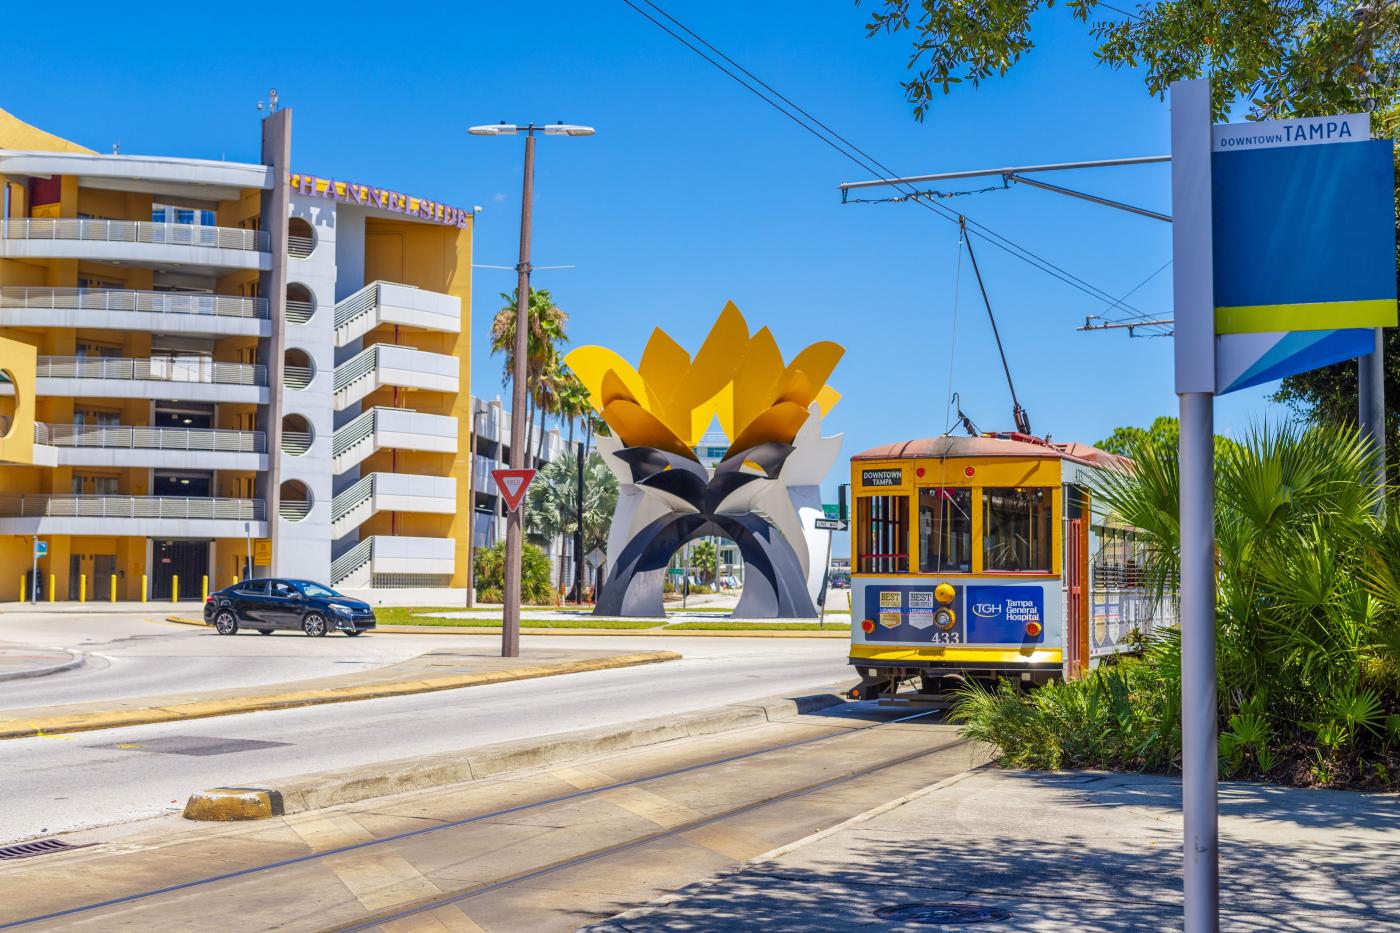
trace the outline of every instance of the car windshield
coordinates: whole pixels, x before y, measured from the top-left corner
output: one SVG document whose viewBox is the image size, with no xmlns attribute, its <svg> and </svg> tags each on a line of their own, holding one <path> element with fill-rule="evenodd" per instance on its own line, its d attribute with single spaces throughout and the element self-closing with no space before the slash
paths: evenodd
<svg viewBox="0 0 1400 933">
<path fill-rule="evenodd" d="M 337 597 L 342 595 L 329 588 L 319 584 L 308 582 L 302 582 L 297 584 L 305 596 L 310 597 Z"/>
</svg>

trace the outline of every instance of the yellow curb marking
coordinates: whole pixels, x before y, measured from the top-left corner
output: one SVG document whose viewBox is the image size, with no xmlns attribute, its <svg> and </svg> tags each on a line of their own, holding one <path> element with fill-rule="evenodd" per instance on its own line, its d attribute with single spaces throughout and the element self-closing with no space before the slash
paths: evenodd
<svg viewBox="0 0 1400 933">
<path fill-rule="evenodd" d="M 665 829 L 669 829 L 705 818 L 706 814 L 636 786 L 605 793 L 599 797 Z M 682 833 L 688 840 L 728 858 L 746 860 L 771 848 L 772 842 L 750 833 L 717 825 L 710 825 Z M 551 773 L 575 787 L 586 790 L 616 782 L 616 778 L 602 772 L 580 767 L 553 769 Z"/>
<path fill-rule="evenodd" d="M 443 892 L 404 858 L 396 853 L 368 850 L 362 852 L 341 854 L 325 860 L 326 866 L 332 870 L 350 893 L 358 899 L 364 908 L 371 911 L 384 909 L 413 900 L 439 895 Z M 315 851 L 370 841 L 375 837 L 348 814 L 338 813 L 310 813 L 288 818 L 288 825 Z"/>
<path fill-rule="evenodd" d="M 681 654 L 665 651 L 651 651 L 609 657 L 462 675 L 422 678 L 395 682 L 362 684 L 206 701 L 199 701 L 123 711 L 107 711 L 23 720 L 0 720 L 0 739 L 36 737 L 62 732 L 77 732 L 209 717 L 414 694 L 572 673 L 603 670 L 681 659 Z"/>
</svg>

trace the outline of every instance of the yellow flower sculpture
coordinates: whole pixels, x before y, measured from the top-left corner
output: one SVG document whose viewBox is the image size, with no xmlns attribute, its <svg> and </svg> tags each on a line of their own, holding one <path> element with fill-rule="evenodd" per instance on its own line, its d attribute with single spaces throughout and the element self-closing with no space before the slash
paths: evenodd
<svg viewBox="0 0 1400 933">
<path fill-rule="evenodd" d="M 767 327 L 751 335 L 747 323 L 735 304 L 727 303 L 694 358 L 662 329 L 654 329 L 636 369 L 612 349 L 586 345 L 569 353 L 565 361 L 588 389 L 592 403 L 612 431 L 629 447 L 650 447 L 695 460 L 694 449 L 716 416 L 729 443 L 728 455 L 741 453 L 767 441 L 790 444 L 806 420 L 814 401 L 824 418 L 841 396 L 825 383 L 844 353 L 843 347 L 829 341 L 810 344 L 787 365 Z"/>
</svg>

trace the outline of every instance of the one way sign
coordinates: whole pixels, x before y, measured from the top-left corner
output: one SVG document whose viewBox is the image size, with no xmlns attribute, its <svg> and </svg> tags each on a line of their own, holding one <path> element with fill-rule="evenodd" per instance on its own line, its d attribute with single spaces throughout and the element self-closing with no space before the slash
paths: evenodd
<svg viewBox="0 0 1400 933">
<path fill-rule="evenodd" d="M 536 470 L 530 469 L 494 469 L 491 475 L 508 510 L 512 512 L 517 510 L 524 498 L 527 489 L 536 474 Z"/>
</svg>

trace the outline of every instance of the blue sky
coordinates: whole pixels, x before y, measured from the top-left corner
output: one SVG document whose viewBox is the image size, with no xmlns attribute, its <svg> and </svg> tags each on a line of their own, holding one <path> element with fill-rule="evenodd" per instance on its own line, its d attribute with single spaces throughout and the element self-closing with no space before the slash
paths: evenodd
<svg viewBox="0 0 1400 933">
<path fill-rule="evenodd" d="M 413 192 L 462 206 L 481 205 L 476 241 L 478 263 L 512 265 L 518 241 L 521 140 L 472 138 L 464 130 L 474 123 L 564 120 L 598 127 L 592 139 L 543 139 L 538 150 L 535 262 L 578 266 L 535 276 L 569 313 L 573 343 L 605 343 L 635 360 L 656 324 L 693 349 L 728 298 L 756 325 L 770 326 L 788 358 L 812 340 L 832 339 L 848 348 L 832 381 L 846 396 L 828 420 L 829 431 L 846 433 L 846 452 L 944 431 L 949 380 L 983 430 L 1010 428 L 1010 404 L 988 325 L 965 262 L 954 338 L 957 227 L 914 205 L 840 205 L 836 184 L 867 176 L 616 0 L 463 4 L 450 8 L 312 2 L 244 18 L 245 29 L 225 5 L 181 5 L 173 15 L 128 4 L 74 4 L 64 14 L 85 28 L 31 30 L 9 50 L 3 107 L 32 123 L 100 150 L 253 160 L 257 153 L 257 103 L 273 85 L 295 112 L 294 157 L 299 169 Z M 669 12 L 846 136 L 903 174 L 1164 153 L 1168 147 L 1168 108 L 1145 91 L 1140 74 L 1095 66 L 1088 31 L 1059 6 L 1036 17 L 1034 50 L 1010 75 L 936 99 L 924 124 L 915 123 L 901 93 L 907 37 L 864 38 L 869 9 L 846 3 L 669 0 Z M 979 256 L 1020 395 L 1038 432 L 1091 443 L 1120 426 L 1175 412 L 1169 342 L 1074 330 L 1105 305 L 978 241 Z M 1024 187 L 944 201 L 1115 296 L 1135 287 L 1169 259 L 1169 225 Z M 1049 179 L 1168 212 L 1168 169 L 1158 166 L 1063 174 Z M 474 391 L 489 396 L 500 392 L 499 362 L 488 355 L 485 334 L 512 273 L 478 269 L 474 298 Z M 1272 409 L 1264 389 L 1228 396 L 1217 405 L 1218 430 L 1239 433 Z M 1149 315 L 1170 312 L 1170 268 L 1129 299 Z"/>
</svg>

